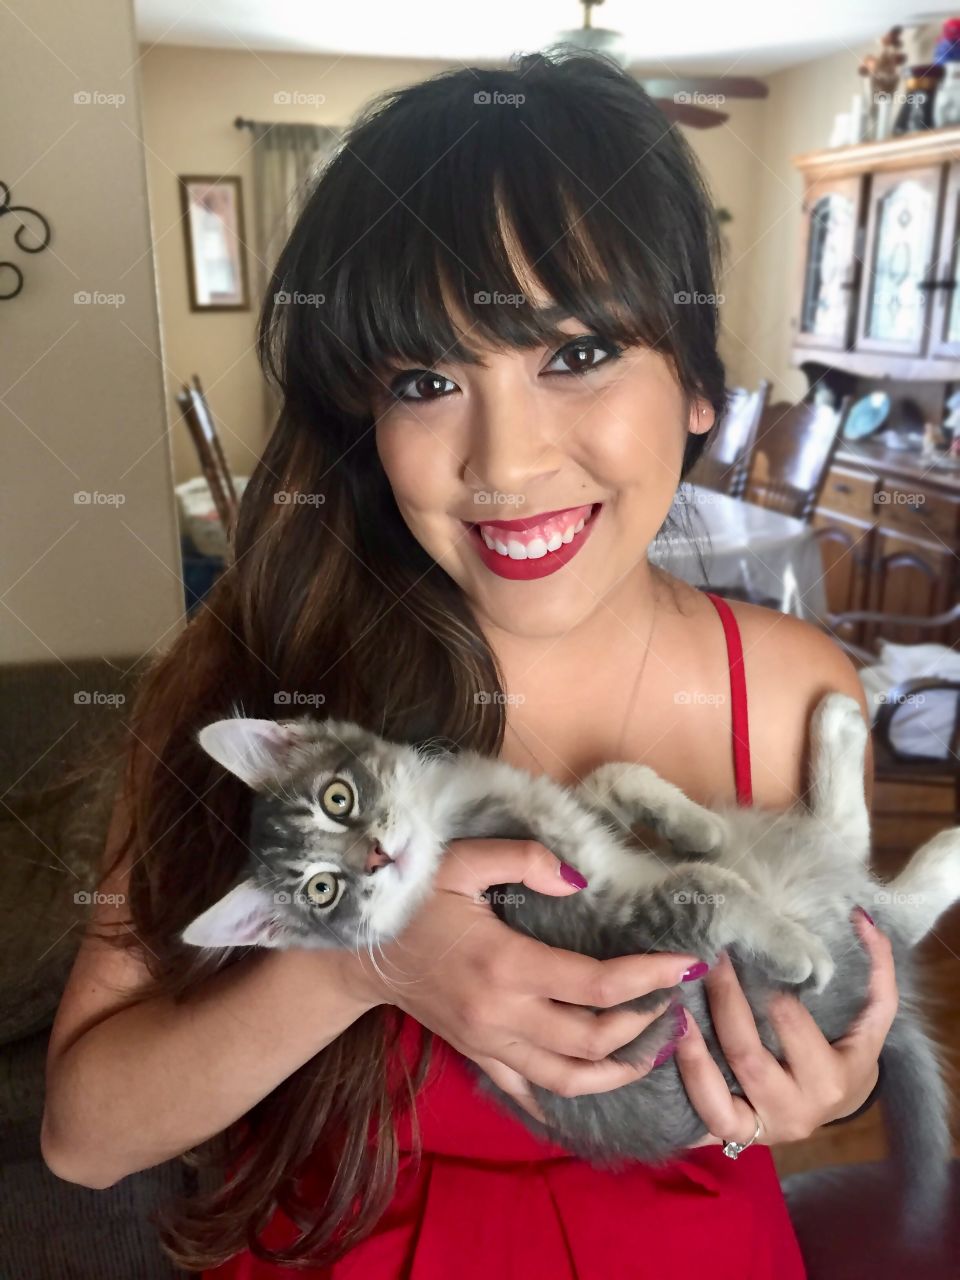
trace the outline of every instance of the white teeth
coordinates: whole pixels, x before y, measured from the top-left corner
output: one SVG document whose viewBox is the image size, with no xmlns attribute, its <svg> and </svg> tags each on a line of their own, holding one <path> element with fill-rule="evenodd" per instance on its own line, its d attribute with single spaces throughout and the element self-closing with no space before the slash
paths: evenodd
<svg viewBox="0 0 960 1280">
<path fill-rule="evenodd" d="M 557 551 L 563 544 L 569 544 L 577 534 L 583 530 L 587 517 L 581 517 L 577 523 L 562 534 L 555 531 L 547 538 L 540 536 L 534 537 L 528 545 L 512 539 L 505 543 L 495 536 L 494 532 L 487 528 L 480 527 L 480 534 L 487 548 L 494 550 L 500 555 L 516 560 L 541 558 L 549 552 Z"/>
</svg>

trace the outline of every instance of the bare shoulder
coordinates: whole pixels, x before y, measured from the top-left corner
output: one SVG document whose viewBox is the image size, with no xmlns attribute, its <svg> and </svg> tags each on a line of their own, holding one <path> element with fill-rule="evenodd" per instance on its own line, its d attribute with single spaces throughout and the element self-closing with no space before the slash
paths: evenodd
<svg viewBox="0 0 960 1280">
<path fill-rule="evenodd" d="M 758 803 L 783 807 L 804 796 L 809 784 L 810 718 L 815 707 L 828 692 L 845 692 L 859 703 L 866 723 L 870 724 L 869 704 L 855 664 L 833 637 L 809 621 L 749 603 L 730 601 L 743 641 L 755 795 Z M 871 746 L 868 739 L 865 779 L 869 803 L 872 799 L 873 765 Z"/>
</svg>

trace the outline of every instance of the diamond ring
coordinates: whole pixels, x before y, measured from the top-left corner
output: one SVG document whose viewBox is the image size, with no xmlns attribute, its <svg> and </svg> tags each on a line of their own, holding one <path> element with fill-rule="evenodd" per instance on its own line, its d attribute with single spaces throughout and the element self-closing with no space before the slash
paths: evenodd
<svg viewBox="0 0 960 1280">
<path fill-rule="evenodd" d="M 724 1155 L 734 1160 L 738 1158 L 742 1152 L 752 1145 L 756 1141 L 759 1136 L 761 1128 L 761 1123 L 759 1117 L 756 1117 L 756 1127 L 754 1135 L 745 1143 L 739 1143 L 733 1140 L 725 1140 L 722 1149 Z"/>
</svg>

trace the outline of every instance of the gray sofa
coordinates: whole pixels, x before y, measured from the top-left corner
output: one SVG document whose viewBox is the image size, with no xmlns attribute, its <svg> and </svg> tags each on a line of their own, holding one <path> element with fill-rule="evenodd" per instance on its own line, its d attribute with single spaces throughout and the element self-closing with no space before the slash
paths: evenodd
<svg viewBox="0 0 960 1280">
<path fill-rule="evenodd" d="M 43 1106 L 45 1057 L 51 1023 L 79 942 L 86 908 L 82 895 L 92 888 L 104 841 L 109 805 L 100 799 L 79 804 L 75 794 L 48 794 L 40 804 L 22 804 L 22 797 L 56 781 L 83 742 L 94 742 L 125 705 L 116 699 L 128 696 L 136 672 L 124 674 L 130 663 L 70 662 L 0 668 L 0 794 L 6 793 L 0 812 L 0 1166 L 0 1276 L 7 1280 L 162 1280 L 187 1274 L 173 1267 L 158 1246 L 149 1218 L 156 1205 L 184 1190 L 188 1170 L 177 1160 L 130 1177 L 106 1190 L 91 1190 L 58 1179 L 44 1164 L 38 1143 Z"/>
</svg>

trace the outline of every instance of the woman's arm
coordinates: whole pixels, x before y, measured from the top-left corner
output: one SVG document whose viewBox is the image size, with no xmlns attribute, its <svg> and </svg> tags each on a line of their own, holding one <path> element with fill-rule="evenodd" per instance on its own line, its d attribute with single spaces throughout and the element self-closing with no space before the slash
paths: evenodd
<svg viewBox="0 0 960 1280">
<path fill-rule="evenodd" d="M 492 883 L 522 882 L 539 892 L 565 896 L 577 889 L 560 875 L 560 861 L 532 841 L 454 841 L 432 893 L 402 936 L 379 953 L 379 963 L 350 951 L 260 950 L 210 978 L 181 1001 L 155 997 L 121 1010 L 118 1003 L 146 981 L 143 964 L 130 953 L 87 938 L 81 946 L 54 1024 L 48 1055 L 47 1094 L 41 1138 L 44 1159 L 57 1176 L 95 1188 L 107 1187 L 125 1176 L 173 1157 L 225 1129 L 369 1009 L 384 1003 L 398 1005 L 474 1059 L 522 1105 L 534 1110 L 526 1079 L 570 1095 L 616 1088 L 646 1070 L 609 1060 L 607 1055 L 636 1037 L 662 1010 L 644 1014 L 610 1007 L 676 983 L 697 957 L 688 955 L 630 956 L 601 961 L 547 947 L 499 922 L 481 895 Z M 128 870 L 122 866 L 101 888 L 104 895 L 127 893 Z M 120 908 L 103 904 L 95 911 L 98 925 L 122 918 Z M 609 1010 L 597 1016 L 578 1005 L 599 1005 Z"/>
<path fill-rule="evenodd" d="M 116 1012 L 116 1005 L 146 982 L 145 966 L 133 953 L 87 937 L 81 945 L 54 1023 L 48 1051 L 46 1099 L 41 1134 L 42 1154 L 49 1168 L 63 1179 L 101 1189 L 132 1173 L 165 1161 L 221 1132 L 342 1032 L 371 1006 L 352 994 L 352 984 L 340 979 L 345 953 L 333 951 L 258 951 L 205 981 L 179 1003 L 167 997 L 150 999 Z M 122 865 L 101 888 L 104 895 L 126 894 L 129 868 Z M 122 918 L 121 907 L 102 903 L 95 908 L 94 920 L 99 926 Z M 119 822 L 115 816 L 108 842 L 108 862 Z"/>
</svg>

